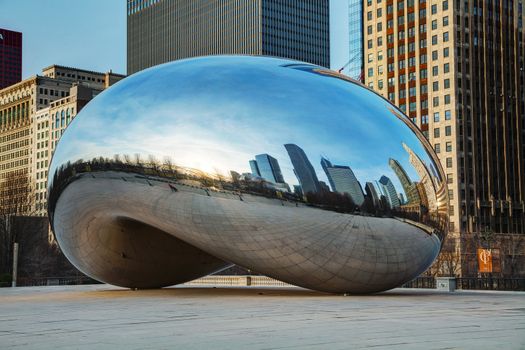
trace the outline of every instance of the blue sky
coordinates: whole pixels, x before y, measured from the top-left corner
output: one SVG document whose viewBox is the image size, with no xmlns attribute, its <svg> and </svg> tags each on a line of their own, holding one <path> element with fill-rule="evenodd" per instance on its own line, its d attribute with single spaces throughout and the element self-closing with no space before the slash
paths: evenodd
<svg viewBox="0 0 525 350">
<path fill-rule="evenodd" d="M 43 68 L 52 64 L 57 64 L 104 72 L 111 69 L 115 72 L 126 73 L 126 0 L 0 0 L 0 28 L 23 32 L 23 78 L 40 73 Z M 330 0 L 331 28 L 331 64 L 333 69 L 339 69 L 348 59 L 347 0 Z"/>
</svg>

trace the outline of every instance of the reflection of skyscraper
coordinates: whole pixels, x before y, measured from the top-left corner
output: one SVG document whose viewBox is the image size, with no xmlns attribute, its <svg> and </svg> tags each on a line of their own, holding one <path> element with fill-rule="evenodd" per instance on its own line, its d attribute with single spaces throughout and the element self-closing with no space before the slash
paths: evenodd
<svg viewBox="0 0 525 350">
<path fill-rule="evenodd" d="M 334 192 L 347 193 L 352 199 L 356 205 L 362 205 L 364 201 L 364 196 L 360 185 L 351 168 L 347 166 L 334 165 L 326 159 L 322 157 L 321 164 L 324 170 Z"/>
<path fill-rule="evenodd" d="M 403 147 L 409 155 L 409 161 L 415 169 L 417 173 L 420 178 L 420 183 L 422 183 L 428 203 L 428 208 L 435 208 L 436 202 L 436 190 L 431 176 L 427 168 L 423 162 L 413 151 L 409 146 L 402 142 Z"/>
<path fill-rule="evenodd" d="M 266 180 L 270 182 L 277 183 L 284 183 L 284 179 L 279 165 L 277 160 L 273 157 L 267 154 L 260 154 L 255 156 L 255 160 L 260 176 Z M 252 160 L 249 164 L 251 165 Z"/>
<path fill-rule="evenodd" d="M 249 162 L 252 174 L 253 175 L 259 177 L 261 177 L 261 174 L 256 160 L 250 160 Z"/>
<path fill-rule="evenodd" d="M 382 187 L 383 187 L 383 191 L 391 207 L 392 208 L 396 208 L 400 206 L 400 204 L 397 192 L 393 184 L 389 178 L 383 175 L 380 179 L 379 182 Z"/>
<path fill-rule="evenodd" d="M 365 188 L 366 194 L 372 201 L 373 205 L 375 206 L 379 206 L 380 203 L 380 199 L 378 194 L 373 183 L 369 182 L 366 182 Z"/>
<path fill-rule="evenodd" d="M 305 195 L 309 192 L 313 192 L 315 193 L 320 192 L 320 187 L 319 182 L 314 169 L 312 165 L 308 159 L 305 153 L 301 148 L 294 144 L 284 144 L 285 147 L 288 153 L 294 168 L 294 172 L 301 186 L 302 190 Z"/>
<path fill-rule="evenodd" d="M 392 168 L 399 180 L 407 197 L 408 203 L 411 204 L 419 204 L 421 200 L 415 184 L 411 180 L 405 170 L 397 160 L 390 158 L 389 163 L 390 167 Z"/>
</svg>

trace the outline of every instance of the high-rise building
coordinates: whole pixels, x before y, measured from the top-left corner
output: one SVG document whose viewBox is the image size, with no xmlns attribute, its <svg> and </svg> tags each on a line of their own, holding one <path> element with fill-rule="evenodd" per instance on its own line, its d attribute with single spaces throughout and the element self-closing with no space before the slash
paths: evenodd
<svg viewBox="0 0 525 350">
<path fill-rule="evenodd" d="M 348 0 L 348 21 L 349 43 L 349 60 L 348 65 L 346 68 L 346 74 L 354 79 L 362 81 L 363 77 L 364 61 L 364 51 L 363 42 L 364 38 L 363 31 L 363 0 Z"/>
<path fill-rule="evenodd" d="M 230 54 L 264 55 L 291 58 L 312 63 L 326 67 L 330 65 L 329 44 L 329 0 L 131 0 L 127 1 L 127 59 L 128 75 L 155 65 L 178 59 L 207 55 Z"/>
<path fill-rule="evenodd" d="M 294 168 L 294 172 L 300 184 L 303 194 L 305 195 L 310 192 L 317 193 L 321 191 L 321 189 L 318 178 L 312 165 L 306 155 L 303 149 L 298 146 L 294 144 L 284 144 L 287 151 L 291 161 Z"/>
<path fill-rule="evenodd" d="M 366 182 L 365 186 L 365 190 L 366 194 L 370 199 L 371 200 L 371 204 L 376 207 L 379 207 L 380 203 L 380 198 L 372 182 Z"/>
<path fill-rule="evenodd" d="M 405 170 L 397 160 L 391 158 L 389 160 L 389 164 L 398 178 L 405 192 L 408 204 L 415 205 L 420 204 L 421 200 L 417 189 L 415 185 L 411 180 Z"/>
<path fill-rule="evenodd" d="M 262 177 L 256 160 L 250 160 L 249 162 L 251 170 L 251 172 L 253 176 Z"/>
<path fill-rule="evenodd" d="M 383 175 L 379 180 L 379 182 L 383 189 L 383 192 L 388 201 L 391 208 L 394 209 L 399 207 L 400 205 L 398 194 L 392 182 L 388 177 Z"/>
<path fill-rule="evenodd" d="M 111 73 L 101 73 L 59 66 L 54 65 L 43 69 L 43 74 L 32 77 L 0 90 L 0 213 L 15 214 L 38 214 L 45 215 L 46 206 L 45 191 L 47 179 L 47 171 L 53 150 L 64 129 L 84 105 L 97 93 L 124 76 Z"/>
<path fill-rule="evenodd" d="M 255 156 L 256 165 L 259 171 L 261 177 L 270 182 L 275 183 L 285 183 L 278 161 L 273 157 L 267 154 L 260 154 Z"/>
<path fill-rule="evenodd" d="M 0 28 L 0 90 L 6 87 L 21 81 L 22 77 L 22 33 Z"/>
<path fill-rule="evenodd" d="M 491 232 L 493 236 L 525 233 L 525 69 L 525 49 L 523 27 L 525 18 L 523 0 L 511 1 L 475 1 L 425 0 L 417 1 L 393 0 L 384 2 L 368 0 L 365 6 L 365 83 L 400 107 L 423 132 L 437 153 L 447 176 L 451 235 L 459 240 L 472 234 Z M 460 253 L 475 255 L 472 247 Z"/>
<path fill-rule="evenodd" d="M 364 195 L 361 187 L 351 168 L 347 166 L 336 165 L 332 165 L 332 163 L 326 159 L 322 157 L 321 165 L 325 173 L 334 192 L 347 193 L 356 205 L 362 205 L 364 201 Z"/>
</svg>

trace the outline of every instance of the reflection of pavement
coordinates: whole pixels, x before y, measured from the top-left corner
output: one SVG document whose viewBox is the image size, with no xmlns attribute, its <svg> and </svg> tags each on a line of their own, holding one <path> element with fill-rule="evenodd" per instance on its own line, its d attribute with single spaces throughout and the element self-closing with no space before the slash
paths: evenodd
<svg viewBox="0 0 525 350">
<path fill-rule="evenodd" d="M 394 219 L 350 215 L 312 208 L 302 205 L 296 207 L 294 203 L 248 195 L 240 196 L 225 192 L 214 192 L 174 183 L 175 190 L 165 183 L 142 179 L 123 178 L 118 174 L 93 173 L 76 181 L 64 191 L 57 205 L 56 222 L 63 221 L 58 227 L 70 228 L 69 232 L 61 235 L 65 251 L 75 254 L 80 262 L 89 262 L 90 267 L 122 278 L 128 265 L 135 264 L 136 268 L 148 260 L 147 245 L 133 243 L 133 226 L 115 222 L 131 218 L 155 227 L 201 250 L 195 252 L 201 259 L 193 265 L 204 270 L 206 265 L 218 269 L 221 265 L 213 256 L 284 281 L 318 290 L 368 292 L 393 288 L 417 276 L 431 263 L 439 249 L 438 239 L 417 227 Z M 152 279 L 151 268 L 160 275 L 163 263 L 159 258 L 141 271 L 133 273 L 135 278 Z M 185 273 L 192 268 L 192 255 L 183 261 Z M 169 253 L 168 242 L 164 242 L 159 249 Z M 181 269 L 171 268 L 167 273 L 177 274 Z M 114 231 L 120 235 L 117 241 L 114 237 Z"/>
<path fill-rule="evenodd" d="M 364 348 L 397 349 L 523 349 L 525 345 L 525 303 L 524 292 L 458 292 L 448 294 L 430 290 L 417 290 L 399 289 L 372 296 L 335 296 L 298 289 L 200 288 L 169 288 L 161 290 L 128 291 L 105 285 L 82 286 L 0 288 L 0 348 L 11 349 L 258 349 L 347 349 Z"/>
</svg>

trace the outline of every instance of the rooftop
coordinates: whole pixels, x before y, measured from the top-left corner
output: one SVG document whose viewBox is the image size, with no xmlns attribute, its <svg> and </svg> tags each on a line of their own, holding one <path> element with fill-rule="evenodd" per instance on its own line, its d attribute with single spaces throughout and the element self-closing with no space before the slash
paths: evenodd
<svg viewBox="0 0 525 350">
<path fill-rule="evenodd" d="M 518 292 L 502 292 L 462 291 L 450 293 L 419 289 L 398 289 L 376 295 L 356 296 L 344 296 L 324 294 L 297 288 L 256 288 L 252 287 L 220 288 L 185 286 L 153 290 L 133 291 L 105 285 L 0 288 L 0 343 L 2 347 L 22 349 L 111 348 L 142 349 L 147 348 L 238 349 L 343 349 L 354 348 L 423 349 L 523 349 L 525 345 L 525 294 Z"/>
</svg>

